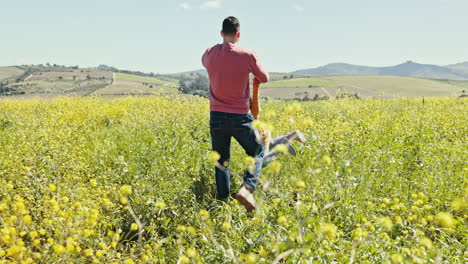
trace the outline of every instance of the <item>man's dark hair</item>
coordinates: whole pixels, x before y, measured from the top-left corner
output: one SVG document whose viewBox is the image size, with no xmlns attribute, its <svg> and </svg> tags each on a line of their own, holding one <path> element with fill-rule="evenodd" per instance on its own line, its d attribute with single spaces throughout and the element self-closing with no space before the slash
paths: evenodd
<svg viewBox="0 0 468 264">
<path fill-rule="evenodd" d="M 222 32 L 227 35 L 233 35 L 240 31 L 240 24 L 239 20 L 236 17 L 230 16 L 226 18 L 225 18 L 223 22 L 222 28 Z"/>
</svg>

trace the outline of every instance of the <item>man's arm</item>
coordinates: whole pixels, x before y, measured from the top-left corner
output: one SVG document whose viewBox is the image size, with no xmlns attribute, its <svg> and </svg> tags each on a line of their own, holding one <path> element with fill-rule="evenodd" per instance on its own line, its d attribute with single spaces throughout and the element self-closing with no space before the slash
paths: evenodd
<svg viewBox="0 0 468 264">
<path fill-rule="evenodd" d="M 268 82 L 269 78 L 268 72 L 266 71 L 260 63 L 256 55 L 254 54 L 252 54 L 251 61 L 251 71 L 255 77 L 254 80 L 256 79 L 258 82 L 259 83 L 264 83 Z"/>
<path fill-rule="evenodd" d="M 208 48 L 205 52 L 202 57 L 202 65 L 206 68 L 207 68 L 208 62 L 208 54 L 210 49 Z"/>
<path fill-rule="evenodd" d="M 268 82 L 269 78 L 268 72 L 267 72 L 259 62 L 259 61 L 255 54 L 252 54 L 251 71 L 255 77 L 254 76 L 253 83 L 253 93 L 251 101 L 251 106 L 250 108 L 251 112 L 255 119 L 258 119 L 259 111 L 260 113 L 259 96 L 259 87 L 260 83 L 264 83 Z"/>
<path fill-rule="evenodd" d="M 258 115 L 260 111 L 259 100 L 259 83 L 256 78 L 255 80 L 254 78 L 253 85 L 253 96 L 252 94 L 250 109 L 254 119 L 258 120 Z"/>
</svg>

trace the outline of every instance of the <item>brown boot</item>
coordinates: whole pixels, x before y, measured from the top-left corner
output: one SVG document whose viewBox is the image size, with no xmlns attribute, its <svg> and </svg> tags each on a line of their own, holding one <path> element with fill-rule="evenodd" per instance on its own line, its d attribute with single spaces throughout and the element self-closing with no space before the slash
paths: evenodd
<svg viewBox="0 0 468 264">
<path fill-rule="evenodd" d="M 253 196 L 252 193 L 244 184 L 239 191 L 236 196 L 236 199 L 243 205 L 244 205 L 248 213 L 256 209 L 256 204 Z"/>
</svg>

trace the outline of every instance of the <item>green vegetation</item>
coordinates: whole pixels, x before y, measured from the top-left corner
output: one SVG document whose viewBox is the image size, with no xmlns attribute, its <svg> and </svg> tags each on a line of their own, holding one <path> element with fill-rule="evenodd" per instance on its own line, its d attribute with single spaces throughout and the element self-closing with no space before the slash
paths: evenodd
<svg viewBox="0 0 468 264">
<path fill-rule="evenodd" d="M 318 77 L 311 77 L 309 78 L 296 78 L 284 80 L 273 81 L 262 85 L 262 87 L 269 88 L 286 88 L 284 87 L 292 88 L 296 88 L 319 87 L 336 87 L 340 86 L 340 84 L 333 81 L 328 80 L 324 78 Z"/>
<path fill-rule="evenodd" d="M 463 88 L 468 88 L 468 81 L 454 80 L 436 80 L 438 81 L 449 84 L 454 86 L 465 87 Z"/>
<path fill-rule="evenodd" d="M 301 98 L 306 94 L 334 97 L 344 93 L 358 94 L 363 98 L 375 97 L 384 98 L 398 98 L 405 97 L 409 98 L 420 97 L 456 97 L 465 89 L 468 82 L 462 81 L 441 81 L 418 78 L 389 76 L 322 76 L 320 77 L 298 78 L 275 81 L 262 85 L 261 95 L 276 98 Z"/>
<path fill-rule="evenodd" d="M 10 78 L 11 77 L 18 76 L 24 73 L 24 70 L 21 69 L 17 67 L 0 67 L 0 81 L 4 79 Z"/>
<path fill-rule="evenodd" d="M 177 82 L 177 81 L 178 80 L 165 77 L 164 80 L 158 78 L 141 76 L 134 75 L 122 73 L 115 73 L 115 75 L 116 79 L 129 81 L 156 84 L 154 85 L 162 86 L 175 87 Z"/>
<path fill-rule="evenodd" d="M 459 94 L 461 90 L 460 87 L 442 83 L 427 79 L 406 77 L 384 76 L 331 76 L 322 78 L 336 82 L 347 88 L 354 88 L 356 92 L 364 95 L 367 93 L 377 93 L 385 96 L 396 97 L 404 97 L 441 96 L 454 97 Z"/>
<path fill-rule="evenodd" d="M 0 100 L 0 262 L 75 263 L 274 263 L 374 263 L 465 263 L 468 255 L 468 187 L 466 158 L 468 134 L 467 100 L 463 99 L 426 99 L 424 104 L 419 100 L 344 100 L 292 103 L 271 100 L 262 105 L 261 120 L 274 126 L 273 136 L 285 134 L 295 129 L 302 130 L 309 142 L 302 145 L 295 143 L 297 157 L 284 155 L 262 171 L 259 187 L 254 193 L 259 208 L 251 215 L 233 199 L 223 202 L 215 200 L 214 164 L 206 157 L 211 148 L 208 120 L 209 103 L 206 99 L 178 95 L 170 98 L 156 97 L 104 99 L 93 97 L 44 100 Z M 236 192 L 242 183 L 243 171 L 247 166 L 245 152 L 234 140 L 230 166 L 232 191 Z"/>
</svg>

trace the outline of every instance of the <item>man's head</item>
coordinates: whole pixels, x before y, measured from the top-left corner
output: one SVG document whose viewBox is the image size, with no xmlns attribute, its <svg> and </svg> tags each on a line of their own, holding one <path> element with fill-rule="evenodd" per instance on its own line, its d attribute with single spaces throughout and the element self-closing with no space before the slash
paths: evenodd
<svg viewBox="0 0 468 264">
<path fill-rule="evenodd" d="M 238 42 L 238 41 L 240 37 L 240 23 L 239 21 L 236 17 L 230 16 L 223 21 L 221 34 L 225 42 L 230 42 L 234 43 Z"/>
</svg>

